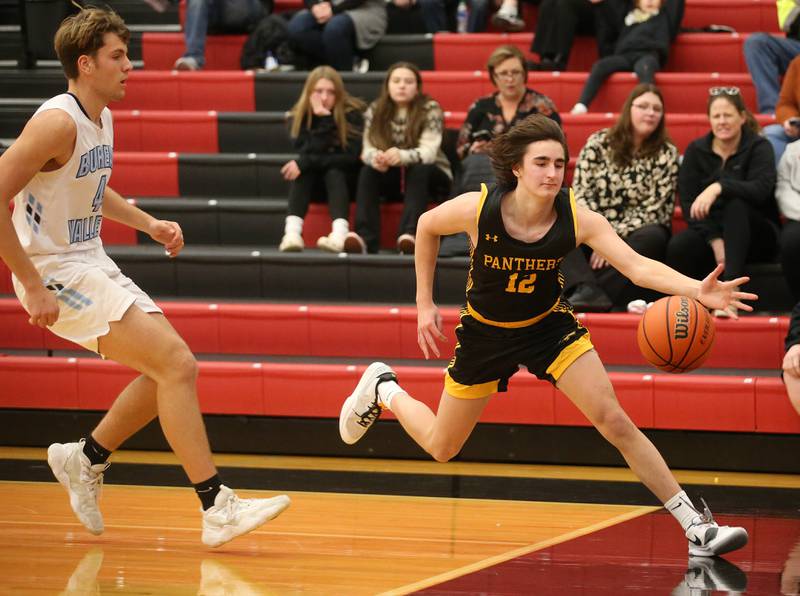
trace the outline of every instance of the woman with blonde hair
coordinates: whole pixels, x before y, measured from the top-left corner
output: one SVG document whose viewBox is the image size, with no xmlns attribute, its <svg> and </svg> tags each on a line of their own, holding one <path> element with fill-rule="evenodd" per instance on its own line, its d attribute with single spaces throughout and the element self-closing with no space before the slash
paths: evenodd
<svg viewBox="0 0 800 596">
<path fill-rule="evenodd" d="M 380 245 L 380 200 L 382 196 L 390 200 L 402 200 L 404 205 L 397 237 L 397 247 L 400 253 L 413 253 L 417 222 L 433 196 L 445 196 L 449 192 L 452 176 L 449 162 L 441 147 L 444 121 L 443 111 L 437 102 L 422 92 L 422 82 L 419 69 L 409 62 L 398 62 L 389 67 L 379 98 L 371 104 L 365 115 L 362 160 L 366 166 L 360 171 L 357 191 L 356 232 L 350 232 L 345 242 L 345 251 L 356 253 L 377 253 Z"/>
<path fill-rule="evenodd" d="M 350 195 L 347 179 L 354 176 L 360 164 L 361 138 L 364 104 L 347 93 L 339 72 L 328 66 L 320 66 L 310 72 L 297 102 L 289 113 L 290 131 L 298 157 L 286 163 L 281 170 L 284 179 L 291 182 L 289 194 L 289 206 L 284 235 L 279 247 L 282 252 L 301 251 L 304 246 L 302 235 L 303 224 L 313 191 L 323 185 L 327 193 L 329 209 L 332 221 L 331 233 L 318 239 L 317 247 L 332 252 L 341 252 L 349 229 L 348 219 Z"/>
</svg>

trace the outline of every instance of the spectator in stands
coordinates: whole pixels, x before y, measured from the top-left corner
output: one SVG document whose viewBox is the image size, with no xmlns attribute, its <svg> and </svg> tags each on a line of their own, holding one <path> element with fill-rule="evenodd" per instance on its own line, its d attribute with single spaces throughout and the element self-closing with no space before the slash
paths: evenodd
<svg viewBox="0 0 800 596">
<path fill-rule="evenodd" d="M 659 89 L 651 84 L 640 84 L 630 93 L 615 124 L 591 135 L 578 156 L 572 187 L 577 203 L 603 215 L 621 238 L 639 253 L 654 260 L 663 261 L 669 239 L 678 172 L 678 151 L 669 138 L 665 126 L 663 97 Z M 561 266 L 570 303 L 578 310 L 608 310 L 612 305 L 643 297 L 652 298 L 656 294 L 635 287 L 633 283 L 615 269 L 599 254 L 579 247 L 567 255 Z"/>
<path fill-rule="evenodd" d="M 530 51 L 539 54 L 540 62 L 529 62 L 529 70 L 556 71 L 566 70 L 576 33 L 596 36 L 599 58 L 613 54 L 615 40 L 619 33 L 618 14 L 624 11 L 624 0 L 541 0 L 535 32 Z"/>
<path fill-rule="evenodd" d="M 387 23 L 386 5 L 384 0 L 304 0 L 307 7 L 293 16 L 288 25 L 290 45 L 295 53 L 308 59 L 314 65 L 327 64 L 340 71 L 365 70 L 363 59 L 358 59 L 358 51 L 367 50 L 375 46 L 386 31 Z"/>
<path fill-rule="evenodd" d="M 480 183 L 493 184 L 494 177 L 488 156 L 488 149 L 492 139 L 529 115 L 542 112 L 560 124 L 561 120 L 552 99 L 527 87 L 527 71 L 523 52 L 514 45 L 504 45 L 497 48 L 490 56 L 487 63 L 489 78 L 497 91 L 487 96 L 477 99 L 470 107 L 463 125 L 459 133 L 456 151 L 461 163 L 461 175 L 456 194 L 480 189 Z"/>
<path fill-rule="evenodd" d="M 370 105 L 365 114 L 365 125 L 361 158 L 365 165 L 359 175 L 357 194 L 356 231 L 347 234 L 344 250 L 353 253 L 377 253 L 380 246 L 380 200 L 382 196 L 389 200 L 402 200 L 404 204 L 397 240 L 397 247 L 400 252 L 413 254 L 417 221 L 434 197 L 447 195 L 452 179 L 450 165 L 441 147 L 443 130 L 443 113 L 440 104 L 422 92 L 422 82 L 419 70 L 415 65 L 407 62 L 397 62 L 388 69 L 379 98 Z"/>
<path fill-rule="evenodd" d="M 787 282 L 795 300 L 800 301 L 800 245 L 800 143 L 791 143 L 787 148 L 779 163 L 777 174 L 776 197 L 779 210 L 785 219 L 781 232 L 780 249 L 782 267 Z"/>
<path fill-rule="evenodd" d="M 207 33 L 245 33 L 252 29 L 267 12 L 260 0 L 187 0 L 184 26 L 185 52 L 175 63 L 174 68 L 178 70 L 196 70 L 202 68 L 205 62 L 205 45 Z"/>
<path fill-rule="evenodd" d="M 419 5 L 426 28 L 429 33 L 449 31 L 456 20 L 457 1 L 449 0 L 416 0 Z M 490 0 L 467 0 L 468 14 L 466 32 L 471 33 L 482 32 L 486 30 L 490 10 L 492 4 Z M 392 0 L 396 6 L 406 5 L 411 6 L 415 0 Z"/>
<path fill-rule="evenodd" d="M 715 263 L 724 265 L 724 277 L 729 280 L 743 276 L 746 262 L 770 260 L 775 256 L 778 234 L 778 214 L 774 194 L 776 175 L 772 148 L 767 140 L 759 135 L 759 126 L 745 105 L 739 89 L 735 87 L 714 87 L 709 90 L 708 111 L 711 128 L 709 133 L 693 141 L 686 150 L 679 172 L 678 191 L 683 213 L 689 224 L 688 228 L 671 239 L 667 252 L 667 264 L 686 274 L 704 271 Z M 738 316 L 734 309 L 714 312 L 718 316 Z"/>
<path fill-rule="evenodd" d="M 783 362 L 783 377 L 787 390 L 788 395 L 795 410 L 800 414 L 800 301 L 795 306 L 792 314 L 788 333 L 785 342 L 785 347 L 786 351 Z"/>
<path fill-rule="evenodd" d="M 290 113 L 291 120 L 290 131 L 298 157 L 285 164 L 281 170 L 283 177 L 290 182 L 289 205 L 284 234 L 279 247 L 282 252 L 301 251 L 304 247 L 302 235 L 303 224 L 314 190 L 325 186 L 332 223 L 331 233 L 318 239 L 317 246 L 324 250 L 337 253 L 343 250 L 345 236 L 349 230 L 349 210 L 350 194 L 348 180 L 355 179 L 360 162 L 364 103 L 348 94 L 338 72 L 329 66 L 320 66 L 310 72 L 297 102 Z"/>
<path fill-rule="evenodd" d="M 776 110 L 776 116 L 777 124 L 766 126 L 764 130 L 765 135 L 772 145 L 775 153 L 775 163 L 778 164 L 788 144 L 797 140 L 800 135 L 800 57 L 796 57 L 790 64 L 783 81 Z"/>
<path fill-rule="evenodd" d="M 800 12 L 794 0 L 776 0 L 778 23 L 785 36 L 771 35 L 764 33 L 755 33 L 748 36 L 744 44 L 744 56 L 756 90 L 759 113 L 770 114 L 774 113 L 780 90 L 780 77 L 784 75 L 790 63 L 800 52 Z"/>
<path fill-rule="evenodd" d="M 641 83 L 653 83 L 656 72 L 666 64 L 670 45 L 678 32 L 684 9 L 684 0 L 636 0 L 635 8 L 626 15 L 612 55 L 599 59 L 593 66 L 578 102 L 572 109 L 572 114 L 582 114 L 587 112 L 590 105 L 605 80 L 615 72 L 624 71 L 634 71 Z"/>
</svg>

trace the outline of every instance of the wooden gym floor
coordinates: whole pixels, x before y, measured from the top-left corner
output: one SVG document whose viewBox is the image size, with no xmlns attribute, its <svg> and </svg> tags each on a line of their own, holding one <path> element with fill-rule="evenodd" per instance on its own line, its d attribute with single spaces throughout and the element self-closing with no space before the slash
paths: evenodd
<svg viewBox="0 0 800 596">
<path fill-rule="evenodd" d="M 409 594 L 708 594 L 710 589 L 758 594 L 796 594 L 800 585 L 800 480 L 797 476 L 699 472 L 677 472 L 691 496 L 704 495 L 721 523 L 745 525 L 752 537 L 747 547 L 723 559 L 690 561 L 686 554 L 686 542 L 674 521 L 660 509 L 625 469 L 316 458 L 217 455 L 222 477 L 244 497 L 288 492 L 293 505 L 281 516 L 255 532 L 214 550 L 201 545 L 198 503 L 171 454 L 122 451 L 113 455 L 101 503 L 107 528 L 101 537 L 90 536 L 74 518 L 63 490 L 50 476 L 43 449 L 0 448 L 0 525 L 4 538 L 0 546 L 0 594 Z"/>
</svg>

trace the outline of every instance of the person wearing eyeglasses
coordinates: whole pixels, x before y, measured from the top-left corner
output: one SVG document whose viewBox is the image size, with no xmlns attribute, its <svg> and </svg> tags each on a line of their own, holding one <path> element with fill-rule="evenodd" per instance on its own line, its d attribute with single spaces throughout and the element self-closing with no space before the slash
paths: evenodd
<svg viewBox="0 0 800 596">
<path fill-rule="evenodd" d="M 776 253 L 779 226 L 777 205 L 773 194 L 776 180 L 773 150 L 769 142 L 759 134 L 759 125 L 747 108 L 738 87 L 715 87 L 710 89 L 707 110 L 711 129 L 709 133 L 693 141 L 687 148 L 679 171 L 678 190 L 684 217 L 688 222 L 688 228 L 671 239 L 667 251 L 667 264 L 687 275 L 703 271 L 716 263 L 724 266 L 724 278 L 729 280 L 743 276 L 746 262 L 772 260 Z M 715 311 L 715 315 L 737 317 L 735 308 Z"/>
<path fill-rule="evenodd" d="M 599 91 L 603 83 L 615 72 L 634 72 L 641 83 L 653 83 L 656 74 L 666 63 L 670 46 L 678 33 L 684 10 L 684 0 L 636 0 L 634 8 L 624 16 L 624 21 L 620 25 L 620 33 L 612 55 L 600 59 L 594 64 L 578 101 L 572 109 L 571 114 L 582 114 L 588 112 L 590 104 Z"/>
<path fill-rule="evenodd" d="M 515 124 L 531 114 L 542 113 L 560 124 L 561 120 L 553 100 L 527 86 L 527 67 L 523 52 L 515 45 L 504 45 L 494 49 L 487 62 L 487 69 L 490 80 L 497 90 L 492 94 L 479 98 L 470 106 L 464 123 L 460 129 L 456 145 L 456 153 L 460 163 L 460 173 L 454 186 L 454 196 L 467 192 L 479 190 L 482 183 L 490 184 L 494 182 L 494 174 L 487 154 L 493 138 L 507 131 Z M 444 237 L 440 249 L 440 256 L 465 256 L 469 254 L 469 243 L 465 234 Z"/>
<path fill-rule="evenodd" d="M 663 96 L 658 88 L 651 84 L 639 84 L 629 95 L 615 124 L 610 128 L 600 130 L 590 136 L 578 157 L 572 185 L 577 204 L 604 215 L 618 235 L 638 253 L 663 263 L 669 238 L 678 172 L 678 151 L 668 136 L 665 125 Z M 615 304 L 625 304 L 635 299 L 655 300 L 657 293 L 637 287 L 608 263 L 598 252 L 579 247 L 569 253 L 562 264 L 568 299 L 578 311 L 607 311 Z"/>
</svg>

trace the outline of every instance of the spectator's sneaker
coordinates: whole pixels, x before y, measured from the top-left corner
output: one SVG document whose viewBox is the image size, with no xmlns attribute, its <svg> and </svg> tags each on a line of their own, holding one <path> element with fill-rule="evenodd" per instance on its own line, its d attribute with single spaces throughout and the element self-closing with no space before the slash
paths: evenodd
<svg viewBox="0 0 800 596">
<path fill-rule="evenodd" d="M 279 252 L 301 252 L 304 248 L 304 242 L 302 236 L 295 232 L 289 232 L 284 234 L 280 243 L 279 248 Z"/>
<path fill-rule="evenodd" d="M 202 512 L 203 518 L 202 542 L 206 545 L 212 547 L 217 547 L 239 536 L 247 533 L 257 528 L 266 522 L 276 517 L 290 505 L 289 496 L 283 495 L 265 499 L 239 499 L 232 489 L 222 485 L 212 507 Z"/>
<path fill-rule="evenodd" d="M 399 236 L 397 240 L 397 249 L 399 253 L 404 254 L 409 254 L 413 255 L 415 251 L 415 238 L 413 234 L 404 233 Z"/>
<path fill-rule="evenodd" d="M 506 6 L 504 3 L 492 17 L 492 24 L 499 29 L 510 32 L 517 32 L 523 30 L 525 26 L 525 22 L 517 15 L 516 9 Z"/>
<path fill-rule="evenodd" d="M 684 580 L 685 585 L 692 590 L 736 592 L 744 592 L 747 587 L 747 576 L 738 566 L 722 558 L 716 557 L 690 557 Z"/>
<path fill-rule="evenodd" d="M 354 58 L 353 71 L 360 74 L 363 74 L 369 71 L 370 63 L 368 59 L 364 58 Z"/>
<path fill-rule="evenodd" d="M 570 113 L 574 115 L 580 115 L 588 113 L 588 107 L 582 103 L 576 103 L 571 110 Z"/>
<path fill-rule="evenodd" d="M 326 236 L 323 236 L 318 239 L 317 244 L 318 248 L 328 252 L 336 253 L 340 253 L 344 251 L 344 236 L 342 236 L 331 233 Z"/>
<path fill-rule="evenodd" d="M 743 527 L 720 526 L 716 523 L 706 503 L 701 499 L 705 510 L 696 518 L 695 523 L 687 529 L 685 535 L 689 542 L 688 551 L 690 556 L 699 557 L 711 557 L 721 555 L 740 548 L 748 543 L 748 533 Z"/>
<path fill-rule="evenodd" d="M 83 451 L 85 440 L 81 438 L 80 442 L 63 444 L 53 443 L 48 449 L 48 463 L 58 481 L 68 491 L 71 507 L 81 523 L 93 534 L 98 535 L 104 531 L 104 524 L 98 503 L 102 491 L 103 475 L 104 471 L 109 467 L 109 463 L 92 465 Z"/>
<path fill-rule="evenodd" d="M 343 441 L 348 444 L 354 444 L 361 438 L 380 415 L 382 410 L 378 394 L 377 388 L 380 383 L 386 381 L 396 381 L 397 377 L 392 368 L 381 362 L 374 362 L 366 369 L 353 393 L 345 401 L 340 412 L 339 425 L 340 434 Z"/>
<path fill-rule="evenodd" d="M 344 252 L 354 254 L 366 254 L 366 245 L 363 239 L 356 232 L 348 232 L 344 240 Z"/>
<path fill-rule="evenodd" d="M 612 308 L 613 304 L 611 300 L 604 290 L 599 285 L 583 282 L 577 285 L 567 297 L 567 299 L 572 305 L 574 309 L 579 312 L 607 312 Z"/>
<path fill-rule="evenodd" d="M 173 67 L 174 70 L 185 71 L 195 71 L 200 69 L 200 66 L 196 59 L 192 57 L 188 57 L 184 56 L 177 59 Z"/>
</svg>

